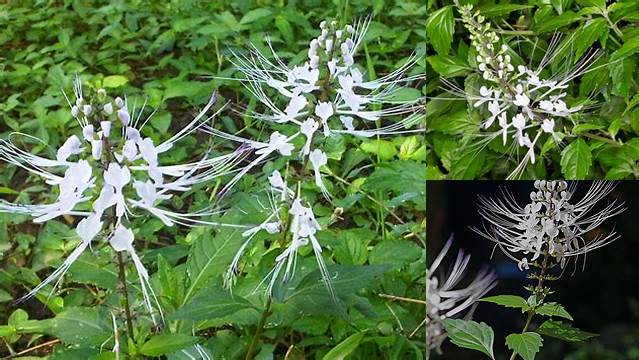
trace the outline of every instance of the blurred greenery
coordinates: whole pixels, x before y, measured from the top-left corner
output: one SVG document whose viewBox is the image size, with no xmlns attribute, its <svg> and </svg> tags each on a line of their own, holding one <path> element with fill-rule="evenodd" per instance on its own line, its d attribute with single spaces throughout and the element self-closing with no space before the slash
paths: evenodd
<svg viewBox="0 0 639 360">
<path fill-rule="evenodd" d="M 238 76 L 229 60 L 230 50 L 253 44 L 262 49 L 268 34 L 282 59 L 299 64 L 306 55 L 309 40 L 317 35 L 320 21 L 333 18 L 346 22 L 370 14 L 373 20 L 358 57 L 371 77 L 392 71 L 412 53 L 424 56 L 426 5 L 422 0 L 398 1 L 369 0 L 345 1 L 137 1 L 32 1 L 4 2 L 0 7 L 0 137 L 5 139 L 10 132 L 22 132 L 42 138 L 46 145 L 28 146 L 34 152 L 47 153 L 80 128 L 70 115 L 63 91 L 70 92 L 72 78 L 78 73 L 90 92 L 104 87 L 110 95 L 127 94 L 129 102 L 158 111 L 142 133 L 156 139 L 165 139 L 189 121 L 216 88 L 220 92 L 218 104 L 229 101 L 233 109 L 255 108 L 256 103 L 237 81 L 219 79 Z M 50 273 L 73 248 L 73 219 L 64 217 L 37 226 L 25 216 L 0 213 L 0 356 L 60 359 L 111 359 L 114 342 L 111 313 L 119 320 L 121 349 L 133 357 L 165 356 L 173 360 L 198 356 L 192 345 L 199 342 L 212 359 L 243 359 L 266 303 L 262 292 L 253 290 L 272 266 L 279 249 L 262 236 L 244 259 L 241 276 L 232 295 L 221 288 L 221 279 L 242 238 L 237 231 L 227 230 L 165 228 L 158 219 L 135 218 L 136 242 L 169 321 L 159 335 L 140 317 L 136 316 L 136 338 L 126 344 L 113 251 L 107 246 L 96 246 L 73 265 L 58 291 L 47 297 L 50 286 L 35 299 L 18 305 L 12 303 Z M 422 136 L 398 136 L 379 145 L 345 136 L 329 144 L 330 169 L 336 176 L 330 185 L 343 214 L 319 199 L 313 206 L 321 224 L 334 223 L 319 235 L 326 260 L 340 275 L 336 289 L 340 302 L 332 301 L 323 287 L 316 292 L 317 274 L 314 259 L 305 252 L 292 288 L 278 289 L 255 358 L 321 359 L 350 358 L 421 359 L 424 351 L 423 333 L 424 305 L 379 297 L 380 293 L 415 299 L 423 299 L 425 259 L 423 239 L 425 202 L 423 185 L 426 148 Z M 230 196 L 224 221 L 249 222 L 261 216 L 255 194 L 267 171 L 284 166 L 276 161 L 244 177 Z M 11 166 L 0 164 L 0 195 L 26 204 L 49 200 L 48 187 Z M 261 135 L 261 126 L 239 112 L 226 111 L 215 121 L 225 131 Z M 184 139 L 171 153 L 171 160 L 178 161 L 203 153 L 209 140 L 201 133 Z M 186 193 L 193 200 L 171 199 L 176 207 L 207 204 L 216 184 Z M 141 299 L 132 265 L 127 273 L 136 299 Z M 422 61 L 412 72 L 423 73 L 426 61 Z M 425 95 L 426 84 L 418 81 L 416 88 Z M 134 304 L 135 311 L 142 311 L 141 303 Z"/>
</svg>

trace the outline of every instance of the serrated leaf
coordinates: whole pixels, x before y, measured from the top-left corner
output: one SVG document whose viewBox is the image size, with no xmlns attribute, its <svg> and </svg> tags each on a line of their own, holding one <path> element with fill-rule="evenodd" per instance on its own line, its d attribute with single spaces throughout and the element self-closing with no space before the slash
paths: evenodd
<svg viewBox="0 0 639 360">
<path fill-rule="evenodd" d="M 493 347 L 494 335 L 492 328 L 484 323 L 478 323 L 472 320 L 452 319 L 446 319 L 442 321 L 445 328 L 452 343 L 458 346 L 465 348 L 479 351 L 494 359 Z"/>
<path fill-rule="evenodd" d="M 426 29 L 428 37 L 427 37 L 438 54 L 442 55 L 446 55 L 450 49 L 453 40 L 454 26 L 453 6 L 446 6 L 432 13 L 426 21 Z"/>
<path fill-rule="evenodd" d="M 535 309 L 535 313 L 540 315 L 553 316 L 561 317 L 566 319 L 573 320 L 572 316 L 568 313 L 562 305 L 554 302 L 549 302 L 551 303 L 546 303 Z"/>
<path fill-rule="evenodd" d="M 404 194 L 410 192 L 416 192 L 420 194 L 425 194 L 425 175 L 424 166 L 419 163 L 411 161 L 394 161 L 386 163 L 380 163 L 372 174 L 366 180 L 363 186 L 367 191 L 391 191 L 397 194 Z"/>
<path fill-rule="evenodd" d="M 506 337 L 506 343 L 509 349 L 520 355 L 524 360 L 533 360 L 538 352 L 542 344 L 543 340 L 540 335 L 534 332 L 526 332 L 522 334 L 511 334 Z"/>
<path fill-rule="evenodd" d="M 622 58 L 633 54 L 639 51 L 639 37 L 633 37 L 627 41 L 617 50 L 611 55 L 611 61 L 616 61 Z"/>
<path fill-rule="evenodd" d="M 446 77 L 452 77 L 464 75 L 470 73 L 473 69 L 469 67 L 467 63 L 462 60 L 454 57 L 441 55 L 435 55 L 427 57 L 428 62 L 439 75 Z"/>
<path fill-rule="evenodd" d="M 363 142 L 360 147 L 363 151 L 377 155 L 381 160 L 388 160 L 393 158 L 398 152 L 397 148 L 391 141 L 374 139 L 375 140 L 367 140 Z"/>
<path fill-rule="evenodd" d="M 583 139 L 577 139 L 568 145 L 562 152 L 561 164 L 562 172 L 567 180 L 576 180 L 585 179 L 588 174 L 589 170 L 592 165 L 592 156 L 590 148 Z"/>
<path fill-rule="evenodd" d="M 198 337 L 185 334 L 160 334 L 152 337 L 141 346 L 139 350 L 141 354 L 149 356 L 159 356 L 177 351 L 193 345 L 199 341 Z"/>
<path fill-rule="evenodd" d="M 528 304 L 525 299 L 519 296 L 511 295 L 499 295 L 497 296 L 493 296 L 480 299 L 482 301 L 494 303 L 503 306 L 511 308 L 520 308 L 524 312 L 528 310 L 529 308 Z"/>
<path fill-rule="evenodd" d="M 586 332 L 579 329 L 573 327 L 569 324 L 559 321 L 551 320 L 547 320 L 539 326 L 536 331 L 543 335 L 552 337 L 560 339 L 565 341 L 572 342 L 580 342 L 599 335 L 597 334 Z"/>
</svg>

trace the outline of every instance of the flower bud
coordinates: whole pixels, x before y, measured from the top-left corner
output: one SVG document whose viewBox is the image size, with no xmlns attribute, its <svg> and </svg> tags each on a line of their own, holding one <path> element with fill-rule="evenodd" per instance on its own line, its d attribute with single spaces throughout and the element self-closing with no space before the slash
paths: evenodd
<svg viewBox="0 0 639 360">
<path fill-rule="evenodd" d="M 108 102 L 110 103 L 105 104 L 103 108 L 104 113 L 108 114 L 106 115 L 111 115 L 113 112 L 113 108 L 112 103 Z"/>
<path fill-rule="evenodd" d="M 76 105 L 74 105 L 71 110 L 71 115 L 75 118 L 77 118 L 79 114 L 80 111 L 78 106 Z"/>
<path fill-rule="evenodd" d="M 119 108 L 120 108 L 124 107 L 124 103 L 122 99 L 120 97 L 116 97 L 115 102 L 116 106 Z"/>
<path fill-rule="evenodd" d="M 82 109 L 82 110 L 85 115 L 86 116 L 90 116 L 93 111 L 93 107 L 90 105 L 84 105 Z"/>
<path fill-rule="evenodd" d="M 130 120 L 130 116 L 127 109 L 125 108 L 121 108 L 117 113 L 118 118 L 120 119 L 123 124 L 123 125 L 127 126 L 129 124 Z"/>
<path fill-rule="evenodd" d="M 105 137 L 109 137 L 110 136 L 111 124 L 112 126 L 111 121 L 102 121 L 100 122 L 101 128 Z"/>
</svg>

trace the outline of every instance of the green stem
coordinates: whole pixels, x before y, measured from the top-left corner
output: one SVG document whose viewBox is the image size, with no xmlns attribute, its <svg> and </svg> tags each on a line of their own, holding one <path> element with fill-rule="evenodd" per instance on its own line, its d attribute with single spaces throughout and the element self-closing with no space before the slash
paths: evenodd
<svg viewBox="0 0 639 360">
<path fill-rule="evenodd" d="M 541 270 L 538 280 L 537 284 L 533 290 L 533 293 L 537 298 L 539 294 L 543 295 L 543 284 L 547 267 L 548 267 L 548 262 L 549 256 L 548 247 L 544 251 L 544 258 L 542 263 Z M 532 319 L 535 313 L 533 309 L 527 311 L 527 319 L 524 327 L 521 333 L 525 333 L 530 325 Z M 514 360 L 516 356 L 516 351 L 515 353 L 514 349 L 511 355 L 510 360 Z"/>
<path fill-rule="evenodd" d="M 526 332 L 531 322 L 532 318 L 534 314 L 534 311 L 530 310 L 528 311 L 528 315 L 526 323 L 522 331 L 522 334 Z M 516 353 L 514 350 L 511 355 L 510 360 L 514 360 L 516 357 Z"/>
<path fill-rule="evenodd" d="M 269 296 L 267 300 L 266 306 L 263 312 L 257 326 L 256 331 L 251 342 L 246 354 L 245 360 L 251 360 L 256 349 L 257 345 L 259 342 L 259 338 L 262 332 L 267 319 L 271 314 L 270 308 L 271 306 L 271 297 Z"/>
<path fill-rule="evenodd" d="M 117 256 L 118 265 L 119 271 L 119 279 L 122 285 L 123 293 L 124 307 L 126 318 L 127 330 L 127 334 L 130 339 L 133 340 L 133 325 L 128 296 L 128 292 L 126 278 L 126 271 L 124 262 L 123 257 L 121 252 L 116 252 Z"/>
</svg>

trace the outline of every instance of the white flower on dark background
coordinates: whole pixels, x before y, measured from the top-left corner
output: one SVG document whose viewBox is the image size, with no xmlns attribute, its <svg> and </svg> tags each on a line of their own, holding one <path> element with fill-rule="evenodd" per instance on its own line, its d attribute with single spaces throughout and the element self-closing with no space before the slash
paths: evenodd
<svg viewBox="0 0 639 360">
<path fill-rule="evenodd" d="M 486 268 L 481 269 L 467 286 L 460 286 L 467 274 L 467 270 L 470 260 L 470 255 L 465 253 L 460 248 L 454 263 L 448 267 L 449 271 L 438 277 L 437 273 L 444 273 L 440 270 L 447 267 L 444 260 L 453 243 L 452 234 L 432 264 L 426 270 L 426 338 L 429 349 L 438 349 L 447 336 L 442 322 L 444 319 L 461 316 L 464 312 L 466 317 L 472 316 L 473 306 L 476 302 L 497 285 L 497 275 Z M 470 308 L 470 311 L 465 311 Z"/>
<path fill-rule="evenodd" d="M 564 268 L 569 259 L 577 260 L 579 256 L 583 256 L 584 266 L 587 253 L 611 243 L 619 237 L 614 230 L 608 232 L 596 231 L 606 220 L 625 211 L 624 203 L 615 199 L 604 205 L 602 201 L 609 196 L 616 186 L 613 181 L 594 181 L 582 197 L 578 197 L 576 182 L 569 185 L 564 181 L 542 181 L 534 182 L 535 191 L 530 192 L 530 201 L 524 205 L 520 205 L 512 195 L 505 191 L 501 198 L 493 198 L 479 197 L 480 214 L 487 223 L 483 229 L 474 229 L 477 233 L 494 242 L 505 255 L 517 262 L 520 270 L 528 269 L 533 262 L 541 262 L 547 253 L 550 260 Z"/>
</svg>

